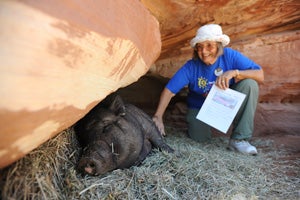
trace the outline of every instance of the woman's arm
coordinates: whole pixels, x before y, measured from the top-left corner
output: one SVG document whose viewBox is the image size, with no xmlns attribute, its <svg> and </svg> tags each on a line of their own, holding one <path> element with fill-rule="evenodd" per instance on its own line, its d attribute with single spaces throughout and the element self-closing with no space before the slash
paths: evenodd
<svg viewBox="0 0 300 200">
<path fill-rule="evenodd" d="M 235 72 L 237 72 L 235 78 L 239 80 L 241 80 L 249 78 L 254 80 L 258 82 L 258 83 L 262 83 L 264 80 L 264 73 L 262 69 L 254 69 L 252 70 L 239 70 Z"/>
<path fill-rule="evenodd" d="M 153 120 L 158 128 L 161 134 L 164 136 L 166 135 L 164 128 L 163 120 L 163 116 L 166 109 L 171 99 L 175 94 L 170 91 L 169 89 L 165 88 L 164 89 L 161 94 L 157 109 L 153 117 Z"/>
<path fill-rule="evenodd" d="M 222 89 L 225 89 L 229 87 L 229 83 L 230 79 L 234 78 L 238 81 L 239 80 L 248 79 L 246 78 L 252 79 L 258 82 L 258 83 L 262 83 L 264 80 L 264 73 L 262 69 L 251 69 L 247 70 L 230 70 L 225 72 L 220 76 L 218 77 L 216 81 L 216 85 Z"/>
</svg>

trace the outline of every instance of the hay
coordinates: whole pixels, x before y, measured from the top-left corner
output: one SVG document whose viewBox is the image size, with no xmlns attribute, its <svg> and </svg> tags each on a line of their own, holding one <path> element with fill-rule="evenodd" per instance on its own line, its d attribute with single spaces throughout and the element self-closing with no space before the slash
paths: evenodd
<svg viewBox="0 0 300 200">
<path fill-rule="evenodd" d="M 114 171 L 98 177 L 82 176 L 74 169 L 80 153 L 80 149 L 76 141 L 73 130 L 69 129 L 63 132 L 6 169 L 1 171 L 3 182 L 1 189 L 2 199 L 106 199 L 186 199 L 190 200 L 197 199 L 300 199 L 300 193 L 299 159 L 287 161 L 279 159 L 287 153 L 283 151 L 275 151 L 272 141 L 254 141 L 254 144 L 264 150 L 257 156 L 250 156 L 228 151 L 225 148 L 228 142 L 228 138 L 214 138 L 211 143 L 200 144 L 189 139 L 183 133 L 179 133 L 173 128 L 167 126 L 168 137 L 166 137 L 167 143 L 178 151 L 174 155 L 156 150 L 139 166 L 134 166 L 129 169 Z M 292 172 L 294 176 L 288 176 Z"/>
</svg>

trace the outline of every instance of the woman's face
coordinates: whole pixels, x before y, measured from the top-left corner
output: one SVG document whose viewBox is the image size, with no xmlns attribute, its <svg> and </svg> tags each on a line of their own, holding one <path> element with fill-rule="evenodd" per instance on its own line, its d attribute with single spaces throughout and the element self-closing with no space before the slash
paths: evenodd
<svg viewBox="0 0 300 200">
<path fill-rule="evenodd" d="M 217 42 L 209 41 L 204 41 L 206 42 L 197 43 L 196 45 L 196 49 L 199 57 L 205 64 L 210 65 L 214 64 L 217 59 L 217 55 L 218 49 Z"/>
</svg>

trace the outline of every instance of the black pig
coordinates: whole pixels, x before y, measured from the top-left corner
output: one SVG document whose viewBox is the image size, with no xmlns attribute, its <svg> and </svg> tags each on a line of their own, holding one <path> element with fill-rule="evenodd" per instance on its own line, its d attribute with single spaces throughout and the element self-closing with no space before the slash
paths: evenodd
<svg viewBox="0 0 300 200">
<path fill-rule="evenodd" d="M 139 165 L 151 151 L 152 147 L 169 152 L 173 152 L 174 150 L 166 144 L 156 126 L 150 117 L 140 109 L 131 104 L 125 104 L 119 96 L 114 94 L 109 96 L 94 108 L 83 118 L 75 124 L 74 129 L 78 137 L 80 142 L 84 148 L 82 157 L 79 161 L 78 168 L 81 172 L 91 175 L 100 175 L 115 169 L 123 169 L 135 165 Z"/>
</svg>

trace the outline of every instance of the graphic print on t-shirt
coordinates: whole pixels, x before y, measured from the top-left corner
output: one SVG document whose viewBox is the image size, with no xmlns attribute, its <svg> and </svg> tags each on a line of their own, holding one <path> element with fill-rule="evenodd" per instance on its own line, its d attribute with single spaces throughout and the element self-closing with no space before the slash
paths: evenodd
<svg viewBox="0 0 300 200">
<path fill-rule="evenodd" d="M 207 96 L 211 88 L 214 83 L 214 80 L 213 82 L 209 82 L 208 79 L 204 78 L 205 77 L 201 77 L 199 78 L 198 79 L 198 87 L 202 90 L 201 93 L 202 91 L 202 96 L 205 97 Z"/>
</svg>

